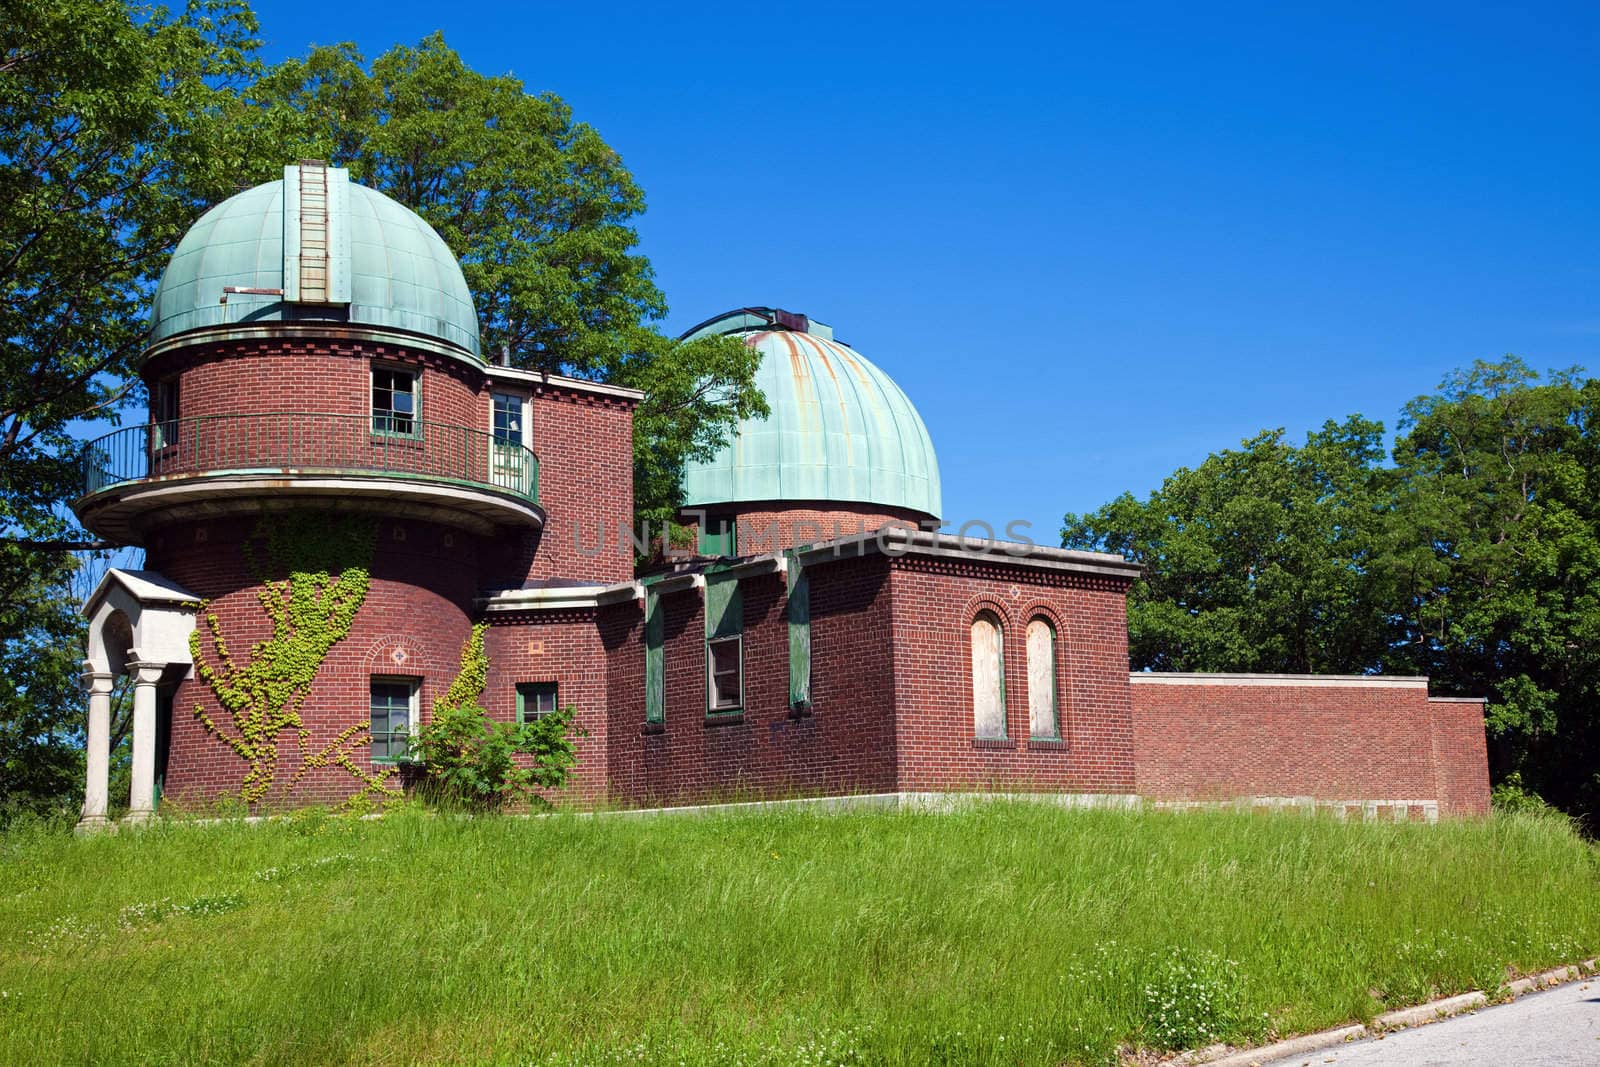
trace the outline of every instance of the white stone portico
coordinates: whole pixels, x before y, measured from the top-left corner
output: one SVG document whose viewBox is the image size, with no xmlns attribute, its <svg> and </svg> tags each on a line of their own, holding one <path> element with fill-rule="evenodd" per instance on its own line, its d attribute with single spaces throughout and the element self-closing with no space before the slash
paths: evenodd
<svg viewBox="0 0 1600 1067">
<path fill-rule="evenodd" d="M 142 822 L 154 816 L 158 685 L 185 677 L 192 669 L 189 641 L 201 599 L 154 571 L 113 570 L 109 570 L 83 607 L 88 625 L 88 656 L 83 665 L 82 682 L 88 698 L 85 799 L 79 826 L 84 831 L 107 826 L 111 699 L 116 677 L 126 674 L 133 680 L 132 780 L 127 822 Z"/>
</svg>

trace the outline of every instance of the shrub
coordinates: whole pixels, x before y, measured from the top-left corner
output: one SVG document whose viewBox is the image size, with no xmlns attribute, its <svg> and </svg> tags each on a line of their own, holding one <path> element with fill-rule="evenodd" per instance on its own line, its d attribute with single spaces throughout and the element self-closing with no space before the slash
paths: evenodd
<svg viewBox="0 0 1600 1067">
<path fill-rule="evenodd" d="M 432 720 L 420 727 L 410 743 L 411 756 L 425 768 L 419 791 L 425 801 L 436 806 L 471 811 L 498 811 L 508 802 L 523 801 L 546 808 L 549 804 L 534 790 L 563 786 L 576 759 L 570 737 L 574 714 L 572 707 L 519 724 L 493 720 L 484 709 L 474 704 L 436 707 Z M 532 758 L 519 762 L 518 755 Z"/>
<path fill-rule="evenodd" d="M 1491 802 L 1493 810 L 1498 813 L 1512 813 L 1529 812 L 1539 814 L 1555 814 L 1556 810 L 1543 799 L 1540 795 L 1524 786 L 1520 772 L 1512 772 L 1506 779 L 1494 786 L 1491 792 Z"/>
</svg>

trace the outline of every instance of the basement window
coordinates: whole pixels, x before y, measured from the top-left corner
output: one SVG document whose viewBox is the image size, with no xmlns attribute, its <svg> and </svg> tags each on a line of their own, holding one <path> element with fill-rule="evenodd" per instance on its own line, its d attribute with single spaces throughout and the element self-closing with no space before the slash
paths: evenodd
<svg viewBox="0 0 1600 1067">
<path fill-rule="evenodd" d="M 418 388 L 417 375 L 409 371 L 375 366 L 372 371 L 372 428 L 375 433 L 416 437 L 418 433 Z"/>
<path fill-rule="evenodd" d="M 375 762 L 393 762 L 405 759 L 409 753 L 409 741 L 416 722 L 416 705 L 419 686 L 417 679 L 387 678 L 373 678 L 370 683 L 371 758 Z"/>
</svg>

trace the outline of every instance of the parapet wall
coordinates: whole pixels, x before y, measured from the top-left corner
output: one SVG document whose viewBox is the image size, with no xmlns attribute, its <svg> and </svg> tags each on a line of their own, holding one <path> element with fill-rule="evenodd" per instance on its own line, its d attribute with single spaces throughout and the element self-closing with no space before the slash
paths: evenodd
<svg viewBox="0 0 1600 1067">
<path fill-rule="evenodd" d="M 1136 673 L 1131 675 L 1135 773 L 1139 793 L 1157 800 L 1212 801 L 1250 797 L 1305 798 L 1331 805 L 1373 804 L 1457 815 L 1484 814 L 1488 809 L 1488 784 L 1481 702 L 1429 698 L 1426 678 Z"/>
</svg>

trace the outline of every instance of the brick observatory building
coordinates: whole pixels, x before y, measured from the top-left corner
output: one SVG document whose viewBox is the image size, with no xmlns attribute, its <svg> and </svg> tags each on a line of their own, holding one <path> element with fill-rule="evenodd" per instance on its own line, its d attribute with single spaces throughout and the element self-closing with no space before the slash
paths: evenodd
<svg viewBox="0 0 1600 1067">
<path fill-rule="evenodd" d="M 110 572 L 88 602 L 86 826 L 106 821 L 110 704 L 119 675 L 133 688 L 131 819 L 149 818 L 162 803 L 203 803 L 242 792 L 265 808 L 332 802 L 403 780 L 407 738 L 456 677 L 473 626 L 487 624 L 485 708 L 502 720 L 572 706 L 582 730 L 569 802 L 641 806 L 766 797 L 1020 792 L 1089 801 L 1254 801 L 1314 805 L 1394 819 L 1483 814 L 1489 801 L 1481 701 L 1430 697 L 1426 678 L 1131 674 L 1128 667 L 1125 599 L 1138 568 L 1119 557 L 942 533 L 938 462 L 922 418 L 892 378 L 808 317 L 766 308 L 740 308 L 690 332 L 736 336 L 757 349 L 770 418 L 743 423 L 719 455 L 684 472 L 685 520 L 699 542 L 650 573 L 635 574 L 631 419 L 642 394 L 607 384 L 514 369 L 482 358 L 473 301 L 455 257 L 419 216 L 330 167 L 306 162 L 207 211 L 179 244 L 157 292 L 141 373 L 151 398 L 151 423 L 117 430 L 85 447 L 79 519 L 100 537 L 145 549 L 146 570 Z"/>
</svg>

